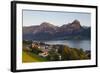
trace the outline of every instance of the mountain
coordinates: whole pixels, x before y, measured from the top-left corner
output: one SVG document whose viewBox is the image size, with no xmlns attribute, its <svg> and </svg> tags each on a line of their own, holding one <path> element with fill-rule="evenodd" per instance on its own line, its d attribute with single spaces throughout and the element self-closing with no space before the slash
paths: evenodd
<svg viewBox="0 0 100 73">
<path fill-rule="evenodd" d="M 25 27 L 24 25 L 23 30 L 23 39 L 28 40 L 58 40 L 73 39 L 90 39 L 91 37 L 90 38 L 91 28 L 89 27 L 85 27 L 81 26 L 80 22 L 77 20 L 75 20 L 71 23 L 65 24 L 59 27 L 47 22 L 44 22 L 37 26 L 33 26 Z"/>
<path fill-rule="evenodd" d="M 60 27 L 60 31 L 65 32 L 72 32 L 76 30 L 80 30 L 81 28 L 80 22 L 77 20 L 75 20 L 71 23 L 65 24 Z"/>
<path fill-rule="evenodd" d="M 47 22 L 44 22 L 39 25 L 41 26 L 35 26 L 23 27 L 23 33 L 31 33 L 35 34 L 36 32 L 36 34 L 41 32 L 45 32 L 52 33 L 56 31 L 58 27 L 53 25 L 54 24 L 51 24 Z"/>
</svg>

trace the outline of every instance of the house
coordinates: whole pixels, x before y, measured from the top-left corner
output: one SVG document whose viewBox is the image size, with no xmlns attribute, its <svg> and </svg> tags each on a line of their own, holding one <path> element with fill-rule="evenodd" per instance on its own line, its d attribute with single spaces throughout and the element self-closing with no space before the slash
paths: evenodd
<svg viewBox="0 0 100 73">
<path fill-rule="evenodd" d="M 48 51 L 49 50 L 45 49 L 41 51 L 43 52 L 38 54 L 40 55 L 38 56 L 47 57 L 48 55 Z"/>
<path fill-rule="evenodd" d="M 39 43 L 37 42 L 32 42 L 32 43 L 31 47 L 34 48 L 39 48 Z"/>
</svg>

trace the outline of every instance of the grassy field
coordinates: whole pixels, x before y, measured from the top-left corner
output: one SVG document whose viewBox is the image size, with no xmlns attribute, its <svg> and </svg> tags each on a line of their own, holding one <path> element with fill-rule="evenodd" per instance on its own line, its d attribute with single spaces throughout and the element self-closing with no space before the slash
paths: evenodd
<svg viewBox="0 0 100 73">
<path fill-rule="evenodd" d="M 39 56 L 32 53 L 30 53 L 23 51 L 22 54 L 22 63 L 26 63 L 35 62 L 39 62 L 48 61 L 46 59 L 39 57 Z"/>
</svg>

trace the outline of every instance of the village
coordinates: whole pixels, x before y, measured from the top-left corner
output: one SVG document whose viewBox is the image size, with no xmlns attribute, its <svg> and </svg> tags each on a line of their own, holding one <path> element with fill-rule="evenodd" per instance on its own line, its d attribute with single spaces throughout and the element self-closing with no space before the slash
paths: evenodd
<svg viewBox="0 0 100 73">
<path fill-rule="evenodd" d="M 24 50 L 33 52 L 34 53 L 41 57 L 46 58 L 51 55 L 49 54 L 51 53 L 52 55 L 55 54 L 58 59 L 56 60 L 61 60 L 61 56 L 59 52 L 61 52 L 63 50 L 64 46 L 65 45 L 57 45 L 59 44 L 54 45 L 46 44 L 43 42 L 32 41 L 32 43 L 25 46 L 24 45 Z M 51 56 L 51 60 L 53 60 L 53 57 Z"/>
<path fill-rule="evenodd" d="M 53 43 L 53 45 L 44 43 L 45 42 L 31 41 L 32 42 L 28 41 L 24 41 L 23 50 L 24 51 L 28 53 L 34 54 L 39 58 L 46 59 L 48 61 L 55 61 L 70 60 L 79 60 L 80 59 L 81 60 L 86 59 L 90 59 L 91 58 L 90 51 L 84 51 L 81 49 L 74 48 L 70 48 L 69 46 L 57 44 L 54 45 Z"/>
</svg>

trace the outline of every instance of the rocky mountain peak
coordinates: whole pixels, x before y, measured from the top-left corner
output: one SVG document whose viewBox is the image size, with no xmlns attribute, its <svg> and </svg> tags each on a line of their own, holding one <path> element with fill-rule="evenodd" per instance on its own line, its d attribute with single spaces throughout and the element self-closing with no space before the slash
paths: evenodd
<svg viewBox="0 0 100 73">
<path fill-rule="evenodd" d="M 80 21 L 76 20 L 75 19 L 72 23 L 76 24 L 80 24 Z"/>
<path fill-rule="evenodd" d="M 71 26 L 76 28 L 80 28 L 81 26 L 80 22 L 78 20 L 74 20 L 71 24 Z"/>
<path fill-rule="evenodd" d="M 61 26 L 62 30 L 72 30 L 70 31 L 75 30 L 81 29 L 81 25 L 79 21 L 77 20 L 75 20 L 71 23 L 65 24 Z"/>
<path fill-rule="evenodd" d="M 76 29 L 80 29 L 81 27 L 80 21 L 76 20 L 75 20 L 71 23 L 67 24 L 67 27 L 70 28 Z"/>
<path fill-rule="evenodd" d="M 40 24 L 40 26 L 45 27 L 56 27 L 54 25 L 48 22 L 44 22 Z"/>
</svg>

